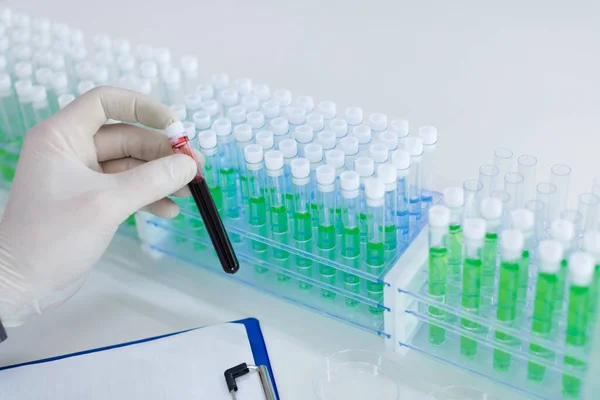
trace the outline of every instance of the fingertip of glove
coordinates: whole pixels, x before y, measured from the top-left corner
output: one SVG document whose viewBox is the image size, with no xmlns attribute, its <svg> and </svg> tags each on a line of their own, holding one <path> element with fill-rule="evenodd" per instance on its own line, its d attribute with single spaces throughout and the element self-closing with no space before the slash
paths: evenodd
<svg viewBox="0 0 600 400">
<path fill-rule="evenodd" d="M 183 183 L 189 183 L 194 177 L 198 171 L 198 166 L 194 159 L 189 156 L 181 154 L 178 154 L 171 156 L 172 160 L 172 165 L 171 165 L 174 176 L 181 176 Z"/>
</svg>

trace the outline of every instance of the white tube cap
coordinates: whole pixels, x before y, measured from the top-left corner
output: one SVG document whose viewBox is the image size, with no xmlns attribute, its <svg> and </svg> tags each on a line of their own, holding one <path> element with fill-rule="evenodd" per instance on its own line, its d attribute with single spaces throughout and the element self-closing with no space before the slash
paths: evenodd
<svg viewBox="0 0 600 400">
<path fill-rule="evenodd" d="M 589 286 L 592 282 L 594 275 L 595 264 L 593 259 L 589 254 L 582 252 L 575 252 L 569 257 L 568 268 L 568 272 L 570 283 L 571 285 L 585 287 Z"/>
<path fill-rule="evenodd" d="M 262 112 L 258 111 L 252 111 L 247 114 L 246 119 L 247 123 L 253 128 L 251 129 L 258 129 L 263 128 L 265 124 L 265 120 L 264 115 Z"/>
<path fill-rule="evenodd" d="M 212 76 L 212 82 L 214 89 L 219 90 L 223 90 L 228 88 L 229 86 L 229 78 L 228 74 L 224 73 L 214 73 Z"/>
<path fill-rule="evenodd" d="M 347 124 L 355 126 L 361 124 L 363 120 L 363 110 L 359 107 L 350 107 L 345 110 L 344 115 L 347 122 Z"/>
<path fill-rule="evenodd" d="M 216 133 L 212 130 L 206 130 L 199 133 L 198 138 L 199 145 L 201 148 L 208 149 L 212 149 L 216 147 L 217 145 L 217 137 Z"/>
<path fill-rule="evenodd" d="M 116 53 L 121 54 L 125 54 L 129 53 L 131 49 L 131 45 L 129 41 L 127 39 L 121 38 L 116 38 L 118 39 L 114 39 L 112 43 L 112 47 Z"/>
<path fill-rule="evenodd" d="M 355 160 L 355 170 L 361 178 L 364 178 L 373 176 L 375 168 L 374 163 L 372 159 L 368 157 L 360 157 Z"/>
<path fill-rule="evenodd" d="M 343 138 L 347 136 L 348 130 L 348 124 L 345 120 L 337 118 L 331 121 L 329 127 L 335 134 L 338 139 Z"/>
<path fill-rule="evenodd" d="M 540 242 L 539 247 L 539 256 L 541 261 L 539 264 L 539 271 L 545 273 L 557 273 L 560 268 L 560 264 L 564 256 L 563 246 L 558 241 L 550 240 L 545 240 Z"/>
<path fill-rule="evenodd" d="M 314 139 L 313 127 L 310 125 L 306 124 L 301 126 L 300 126 L 295 129 L 294 135 L 298 143 L 300 143 L 304 144 L 312 142 Z"/>
<path fill-rule="evenodd" d="M 0 74 L 0 92 L 5 92 L 9 90 L 10 90 L 12 82 L 9 74 L 3 72 L 1 73 Z"/>
<path fill-rule="evenodd" d="M 239 101 L 239 96 L 237 90 L 236 90 L 232 88 L 227 88 L 229 89 L 224 89 L 221 93 L 221 101 L 224 106 L 235 106 Z"/>
<path fill-rule="evenodd" d="M 308 178 L 310 174 L 310 163 L 307 159 L 303 158 L 298 158 L 291 161 L 291 170 L 293 178 L 301 179 Z"/>
<path fill-rule="evenodd" d="M 462 187 L 449 187 L 444 190 L 443 195 L 444 201 L 444 205 L 450 209 L 454 209 L 458 208 L 463 207 L 464 203 L 464 191 Z"/>
<path fill-rule="evenodd" d="M 283 168 L 284 164 L 284 158 L 282 152 L 275 150 L 269 150 L 264 155 L 265 166 L 267 170 L 277 171 Z"/>
<path fill-rule="evenodd" d="M 66 94 L 59 96 L 58 100 L 59 108 L 62 109 L 64 108 L 73 101 L 75 100 L 75 96 L 72 94 Z"/>
<path fill-rule="evenodd" d="M 549 234 L 551 238 L 560 242 L 565 247 L 569 247 L 574 235 L 574 227 L 573 223 L 567 220 L 563 219 L 558 219 L 551 222 Z"/>
<path fill-rule="evenodd" d="M 163 79 L 165 84 L 170 87 L 177 87 L 181 84 L 182 80 L 181 76 L 181 72 L 179 69 L 175 68 L 168 68 L 164 73 Z"/>
<path fill-rule="evenodd" d="M 245 108 L 247 112 L 254 112 L 259 110 L 260 106 L 260 102 L 258 96 L 257 96 L 253 94 L 247 94 L 242 97 L 241 101 L 241 105 Z"/>
<path fill-rule="evenodd" d="M 395 151 L 398 147 L 398 138 L 397 136 L 394 132 L 390 131 L 386 131 L 381 134 L 379 138 L 381 142 L 382 143 L 387 147 L 388 151 Z"/>
<path fill-rule="evenodd" d="M 270 121 L 269 126 L 270 129 L 275 136 L 281 136 L 287 134 L 289 131 L 289 125 L 288 120 L 282 117 L 276 117 Z"/>
<path fill-rule="evenodd" d="M 185 130 L 186 136 L 191 139 L 195 138 L 196 136 L 195 124 L 189 121 L 185 121 L 182 123 Z"/>
<path fill-rule="evenodd" d="M 274 101 L 271 100 L 266 102 L 262 105 L 262 111 L 265 117 L 266 118 L 270 119 L 274 118 L 279 117 L 280 113 L 280 107 L 278 103 Z"/>
<path fill-rule="evenodd" d="M 450 221 L 450 213 L 449 209 L 443 206 L 439 205 L 435 205 L 430 208 L 428 212 L 428 226 L 435 228 L 448 228 Z"/>
<path fill-rule="evenodd" d="M 316 170 L 316 180 L 319 185 L 333 185 L 335 181 L 336 174 L 335 173 L 335 168 L 329 165 L 320 165 Z"/>
<path fill-rule="evenodd" d="M 158 67 L 155 61 L 145 61 L 141 63 L 140 68 L 141 74 L 144 78 L 148 78 L 150 79 L 158 77 Z"/>
<path fill-rule="evenodd" d="M 193 114 L 192 118 L 194 122 L 195 126 L 197 130 L 205 130 L 210 128 L 211 124 L 211 119 L 209 113 L 205 111 L 198 111 Z"/>
<path fill-rule="evenodd" d="M 53 80 L 54 74 L 53 72 L 50 68 L 44 67 L 36 70 L 35 75 L 36 81 L 40 84 L 47 87 L 50 86 Z"/>
<path fill-rule="evenodd" d="M 292 99 L 292 92 L 286 89 L 277 89 L 273 94 L 273 101 L 275 101 L 281 107 L 286 107 L 290 105 L 291 105 Z"/>
<path fill-rule="evenodd" d="M 389 164 L 383 164 L 378 166 L 377 177 L 386 185 L 396 184 L 397 180 L 397 172 L 396 168 Z"/>
<path fill-rule="evenodd" d="M 246 122 L 246 117 L 247 113 L 245 108 L 243 106 L 239 105 L 238 106 L 234 106 L 229 109 L 227 113 L 228 118 L 230 119 L 231 123 L 236 124 L 238 124 Z"/>
<path fill-rule="evenodd" d="M 239 78 L 234 81 L 234 85 L 236 89 L 241 96 L 244 96 L 250 94 L 252 90 L 253 86 L 252 79 L 250 78 Z"/>
<path fill-rule="evenodd" d="M 212 118 L 216 117 L 219 113 L 219 103 L 215 100 L 209 100 L 207 101 L 203 101 L 201 107 L 204 111 L 208 112 L 211 117 Z"/>
<path fill-rule="evenodd" d="M 321 145 L 317 143 L 310 143 L 305 146 L 304 150 L 305 156 L 309 161 L 311 163 L 317 163 L 322 161 L 323 157 L 323 149 Z"/>
<path fill-rule="evenodd" d="M 201 84 L 203 85 L 198 85 L 196 89 L 196 93 L 197 93 L 202 97 L 203 101 L 213 100 L 214 98 L 214 90 L 212 85 L 207 85 Z"/>
<path fill-rule="evenodd" d="M 326 101 L 319 103 L 317 107 L 317 112 L 322 115 L 325 119 L 331 119 L 335 118 L 337 111 L 336 105 L 334 102 L 330 101 Z"/>
<path fill-rule="evenodd" d="M 294 125 L 301 125 L 305 123 L 306 121 L 306 112 L 304 108 L 297 106 L 291 106 L 287 111 L 287 116 L 289 120 L 289 124 L 290 123 Z"/>
<path fill-rule="evenodd" d="M 265 130 L 264 130 L 257 133 L 255 139 L 257 144 L 261 146 L 265 149 L 269 149 L 273 148 L 274 144 L 274 142 L 273 133 L 269 131 Z"/>
<path fill-rule="evenodd" d="M 25 99 L 30 100 L 31 92 L 33 85 L 31 80 L 19 80 L 14 84 L 17 95 L 20 100 Z"/>
<path fill-rule="evenodd" d="M 369 154 L 375 163 L 384 163 L 388 161 L 389 154 L 387 148 L 384 144 L 380 143 L 376 143 L 369 146 Z"/>
<path fill-rule="evenodd" d="M 365 193 L 367 198 L 375 200 L 383 199 L 385 195 L 385 185 L 381 180 L 376 178 L 372 178 L 365 182 Z"/>
<path fill-rule="evenodd" d="M 313 127 L 313 131 L 320 132 L 324 127 L 324 119 L 323 115 L 313 112 L 307 116 L 306 122 L 307 124 L 312 126 Z"/>
<path fill-rule="evenodd" d="M 65 73 L 61 72 L 62 73 L 56 73 L 54 76 L 52 83 L 52 87 L 55 91 L 59 92 L 63 91 L 67 89 L 69 84 L 67 76 Z"/>
<path fill-rule="evenodd" d="M 164 66 L 169 65 L 171 62 L 171 53 L 169 49 L 167 48 L 156 48 L 154 51 L 154 56 L 155 60 L 159 65 Z"/>
<path fill-rule="evenodd" d="M 252 132 L 252 128 L 247 124 L 240 124 L 234 128 L 234 136 L 236 141 L 239 142 L 246 142 L 251 141 L 253 136 Z"/>
<path fill-rule="evenodd" d="M 297 97 L 295 102 L 296 106 L 298 106 L 304 109 L 306 114 L 308 114 L 312 112 L 314 107 L 314 101 L 312 97 L 308 96 L 300 96 L 298 97 Z"/>
<path fill-rule="evenodd" d="M 263 160 L 264 151 L 263 147 L 258 144 L 251 144 L 246 146 L 244 150 L 245 159 L 248 164 L 257 164 L 262 162 Z"/>
<path fill-rule="evenodd" d="M 185 107 L 189 110 L 197 110 L 201 108 L 202 103 L 203 99 L 202 99 L 201 95 L 200 95 L 196 93 L 191 93 L 184 96 Z"/>
<path fill-rule="evenodd" d="M 410 167 L 410 155 L 407 151 L 402 149 L 395 150 L 392 155 L 392 159 L 391 161 L 392 165 L 394 165 L 397 170 L 408 170 Z"/>
<path fill-rule="evenodd" d="M 95 48 L 98 49 L 106 50 L 110 50 L 112 45 L 112 42 L 110 38 L 107 34 L 97 34 L 93 36 L 93 43 Z M 59 28 L 59 25 L 55 25 L 53 31 L 54 29 L 55 36 L 63 36 L 62 34 L 58 35 L 56 35 L 57 31 L 62 30 L 63 30 L 63 27 Z M 65 28 L 67 28 L 68 29 L 69 28 L 65 26 Z"/>
<path fill-rule="evenodd" d="M 270 90 L 268 85 L 264 84 L 255 84 L 253 89 L 253 93 L 258 97 L 261 103 L 266 101 L 269 100 L 270 96 Z"/>
<path fill-rule="evenodd" d="M 409 135 L 409 122 L 405 120 L 392 120 L 389 125 L 389 129 L 396 133 L 399 138 L 403 138 Z"/>
<path fill-rule="evenodd" d="M 352 135 L 358 139 L 360 145 L 361 144 L 362 145 L 370 143 L 372 136 L 370 127 L 366 125 L 359 125 L 361 126 L 354 127 L 352 131 Z"/>
<path fill-rule="evenodd" d="M 502 232 L 501 231 L 500 238 L 503 255 L 515 256 L 520 255 L 523 249 L 524 245 L 524 239 L 523 235 L 520 231 L 513 229 L 509 229 Z"/>
<path fill-rule="evenodd" d="M 25 62 L 21 61 L 23 62 L 19 62 L 14 66 L 15 74 L 16 78 L 19 80 L 29 79 L 32 77 L 33 73 L 33 65 L 29 62 Z"/>
<path fill-rule="evenodd" d="M 600 264 L 600 231 L 587 231 L 583 236 L 583 249 L 591 254 L 595 257 L 595 261 Z"/>
<path fill-rule="evenodd" d="M 326 164 L 331 166 L 332 167 L 337 170 L 343 168 L 344 168 L 345 162 L 345 155 L 343 151 L 338 149 L 334 149 L 329 151 L 325 153 Z"/>
<path fill-rule="evenodd" d="M 31 97 L 33 102 L 36 103 L 42 103 L 46 101 L 47 99 L 47 94 L 46 90 L 44 86 L 33 86 L 31 90 Z"/>
<path fill-rule="evenodd" d="M 198 69 L 199 62 L 197 57 L 193 55 L 185 55 L 180 58 L 180 66 L 182 71 L 187 75 L 192 75 L 196 73 Z"/>
<path fill-rule="evenodd" d="M 383 131 L 387 129 L 387 117 L 385 114 L 381 113 L 373 113 L 369 115 L 368 119 L 371 130 L 376 131 Z"/>
<path fill-rule="evenodd" d="M 164 130 L 164 133 L 170 138 L 179 138 L 185 135 L 186 132 L 182 122 L 180 121 L 176 121 L 167 126 Z"/>
<path fill-rule="evenodd" d="M 94 80 L 96 84 L 103 85 L 108 84 L 110 78 L 110 74 L 108 68 L 104 65 L 97 65 L 94 69 Z M 151 83 L 146 79 L 143 78 L 138 81 L 141 93 L 148 94 L 152 91 Z M 142 86 L 144 90 L 141 90 Z"/>
<path fill-rule="evenodd" d="M 126 72 L 128 73 L 133 71 L 136 67 L 136 61 L 134 57 L 130 54 L 124 54 L 120 56 L 119 56 L 117 60 L 118 65 L 121 70 Z M 167 78 L 167 76 L 165 73 L 165 79 L 171 79 L 171 77 Z"/>
<path fill-rule="evenodd" d="M 298 153 L 297 144 L 297 142 L 293 139 L 285 139 L 281 141 L 280 141 L 278 145 L 280 150 L 285 158 L 288 159 L 296 157 Z"/>
<path fill-rule="evenodd" d="M 343 151 L 346 156 L 352 156 L 358 154 L 359 148 L 359 143 L 357 138 L 355 137 L 345 137 L 340 140 L 339 145 L 340 149 Z"/>
<path fill-rule="evenodd" d="M 535 221 L 535 216 L 533 212 L 527 209 L 518 209 L 510 212 L 511 224 L 512 228 L 520 231 L 524 233 L 528 232 L 533 230 Z"/>
<path fill-rule="evenodd" d="M 486 223 L 484 219 L 478 218 L 467 218 L 463 224 L 463 233 L 466 240 L 473 241 L 481 241 L 484 239 L 486 231 Z"/>
<path fill-rule="evenodd" d="M 423 144 L 428 145 L 432 145 L 436 143 L 438 139 L 438 129 L 433 126 L 424 126 L 419 128 L 418 132 L 419 138 L 421 138 L 423 142 Z"/>
<path fill-rule="evenodd" d="M 335 133 L 332 131 L 328 130 L 324 130 L 320 132 L 319 132 L 317 136 L 319 142 L 322 146 L 325 151 L 330 150 L 335 148 L 337 143 L 337 139 Z"/>
<path fill-rule="evenodd" d="M 153 61 L 154 59 L 154 50 L 152 46 L 141 44 L 136 46 L 135 53 L 138 59 L 143 62 L 149 61 Z"/>
<path fill-rule="evenodd" d="M 486 198 L 481 201 L 481 215 L 484 219 L 488 220 L 499 220 L 502 216 L 502 203 L 500 199 L 496 198 Z"/>
<path fill-rule="evenodd" d="M 232 132 L 232 125 L 230 120 L 226 118 L 220 118 L 216 120 L 215 120 L 212 127 L 217 136 L 226 136 L 231 134 Z"/>
<path fill-rule="evenodd" d="M 360 177 L 357 172 L 353 171 L 344 171 L 340 176 L 340 185 L 342 190 L 350 192 L 359 190 L 360 185 Z"/>
<path fill-rule="evenodd" d="M 423 151 L 423 143 L 422 139 L 418 138 L 410 137 L 406 139 L 405 146 L 406 150 L 410 153 L 411 156 L 418 156 L 422 155 Z"/>
<path fill-rule="evenodd" d="M 176 105 L 171 105 L 170 108 L 174 113 L 179 121 L 184 121 L 187 117 L 187 112 L 186 107 L 180 104 L 174 104 Z"/>
</svg>

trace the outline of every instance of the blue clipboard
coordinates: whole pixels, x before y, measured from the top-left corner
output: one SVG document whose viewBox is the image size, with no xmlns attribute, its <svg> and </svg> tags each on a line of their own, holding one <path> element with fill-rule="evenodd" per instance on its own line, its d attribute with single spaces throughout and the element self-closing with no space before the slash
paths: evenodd
<svg viewBox="0 0 600 400">
<path fill-rule="evenodd" d="M 269 357 L 259 321 L 255 318 L 241 319 L 243 320 L 231 321 L 230 323 L 240 324 L 245 326 L 253 357 L 256 366 L 264 366 L 268 372 L 273 391 L 277 399 L 280 399 Z M 143 339 L 84 351 L 62 355 L 54 357 L 1 367 L 0 371 L 31 365 L 51 362 L 67 358 L 76 357 L 81 355 L 104 351 L 151 341 L 203 328 L 201 327 Z"/>
</svg>

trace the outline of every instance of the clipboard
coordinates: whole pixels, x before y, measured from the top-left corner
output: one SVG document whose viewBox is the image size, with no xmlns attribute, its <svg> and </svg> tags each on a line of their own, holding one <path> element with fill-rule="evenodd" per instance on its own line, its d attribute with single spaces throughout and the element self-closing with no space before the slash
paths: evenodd
<svg viewBox="0 0 600 400">
<path fill-rule="evenodd" d="M 250 367 L 254 367 L 260 376 L 260 382 L 266 399 L 279 399 L 279 396 L 264 338 L 258 320 L 253 317 L 228 323 L 192 329 L 119 344 L 59 356 L 50 358 L 7 366 L 0 368 L 0 398 L 7 392 L 3 384 L 10 386 L 10 381 L 3 382 L 3 372 L 10 372 L 10 370 L 19 370 L 14 372 L 19 372 L 18 376 L 22 381 L 27 378 L 27 374 L 21 372 L 22 367 L 37 368 L 45 368 L 46 372 L 55 370 L 59 363 L 68 363 L 74 361 L 80 361 L 90 354 L 92 358 L 100 356 L 110 363 L 114 354 L 119 354 L 118 349 L 130 347 L 127 351 L 134 350 L 143 355 L 145 351 L 151 353 L 154 347 L 166 343 L 158 339 L 168 339 L 182 334 L 181 338 L 171 338 L 171 346 L 177 345 L 176 341 L 180 340 L 186 333 L 190 333 L 188 341 L 193 345 L 197 339 L 192 338 L 196 334 L 218 328 L 226 329 L 230 325 L 242 326 L 241 330 L 235 328 L 229 329 L 237 332 L 235 337 L 239 338 L 241 333 L 237 331 L 244 330 L 248 341 L 246 345 L 241 345 L 247 349 L 250 344 L 250 350 L 244 350 L 247 354 L 251 354 L 252 360 L 247 358 L 243 360 Z M 218 379 L 222 390 L 227 389 L 224 372 L 235 365 L 221 363 L 221 369 L 211 374 L 211 381 Z M 221 346 L 227 346 L 232 345 L 225 340 Z M 15 386 L 23 387 L 23 381 L 18 385 L 15 381 Z M 167 370 L 172 374 L 178 371 Z M 143 349 L 135 347 L 142 344 Z M 49 368 L 44 365 L 53 363 Z M 230 395 L 235 398 L 236 392 Z M 154 341 L 158 344 L 149 344 Z M 269 377 L 266 382 L 264 377 Z M 91 383 L 95 382 L 90 378 Z M 228 365 L 224 369 L 223 365 Z M 185 371 L 189 371 L 189 366 Z"/>
</svg>

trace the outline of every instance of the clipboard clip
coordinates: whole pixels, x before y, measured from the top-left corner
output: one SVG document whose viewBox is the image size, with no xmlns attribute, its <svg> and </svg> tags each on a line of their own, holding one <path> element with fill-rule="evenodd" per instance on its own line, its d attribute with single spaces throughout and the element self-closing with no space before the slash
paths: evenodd
<svg viewBox="0 0 600 400">
<path fill-rule="evenodd" d="M 251 371 L 257 371 L 259 375 L 266 400 L 277 400 L 272 381 L 268 368 L 264 365 L 258 366 L 242 363 L 225 371 L 224 374 L 225 379 L 228 389 L 232 396 L 232 400 L 237 400 L 237 394 L 238 388 L 236 383 L 236 379 L 247 374 Z"/>
</svg>

